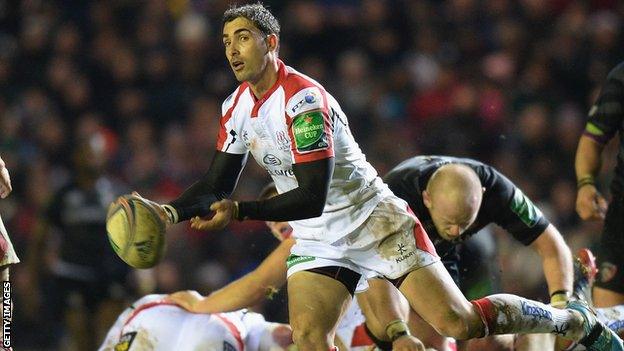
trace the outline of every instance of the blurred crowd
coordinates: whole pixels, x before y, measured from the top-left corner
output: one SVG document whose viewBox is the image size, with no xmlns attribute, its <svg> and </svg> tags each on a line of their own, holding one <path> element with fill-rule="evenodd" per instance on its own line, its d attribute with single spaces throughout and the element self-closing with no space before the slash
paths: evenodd
<svg viewBox="0 0 624 351">
<path fill-rule="evenodd" d="M 470 157 L 495 165 L 536 202 L 574 248 L 594 244 L 601 224 L 582 224 L 575 213 L 574 154 L 586 114 L 610 68 L 624 59 L 623 32 L 624 4 L 616 0 L 575 1 L 571 0 L 320 0 L 266 1 L 282 24 L 280 56 L 289 65 L 319 81 L 338 99 L 350 120 L 351 128 L 368 159 L 382 174 L 407 157 L 422 154 L 443 154 Z M 14 193 L 0 203 L 0 210 L 22 263 L 12 268 L 14 311 L 13 338 L 16 350 L 59 349 L 67 337 L 63 316 L 48 307 L 50 296 L 64 234 L 48 224 L 56 193 L 79 174 L 85 162 L 99 160 L 96 177 L 118 184 L 111 192 L 133 190 L 157 201 L 171 200 L 207 170 L 215 146 L 222 101 L 238 85 L 225 60 L 221 38 L 221 16 L 230 1 L 210 0 L 119 0 L 97 1 L 0 0 L 0 153 L 12 174 Z M 167 257 L 155 270 L 127 271 L 108 287 L 111 298 L 126 303 L 141 294 L 194 288 L 205 294 L 252 269 L 277 243 L 261 222 L 240 222 L 221 232 L 199 233 L 180 223 L 169 232 Z M 539 261 L 494 228 L 490 237 L 498 246 L 500 287 L 506 291 L 540 299 L 546 293 Z M 270 178 L 250 160 L 234 198 L 253 199 Z M 283 293 L 259 308 L 271 319 L 286 320 L 286 308 Z M 85 240 L 105 237 L 105 232 L 85 233 Z M 605 172 L 600 183 L 606 193 L 610 173 Z M 603 167 L 613 170 L 614 155 L 609 155 Z M 90 157 L 75 157 L 86 148 L 93 149 Z"/>
</svg>

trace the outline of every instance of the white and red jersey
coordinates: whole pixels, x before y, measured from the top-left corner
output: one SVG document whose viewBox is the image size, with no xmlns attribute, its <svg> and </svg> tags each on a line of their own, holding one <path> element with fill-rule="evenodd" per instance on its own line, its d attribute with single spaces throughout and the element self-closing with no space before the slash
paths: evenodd
<svg viewBox="0 0 624 351">
<path fill-rule="evenodd" d="M 109 331 L 99 351 L 134 351 L 207 350 L 242 351 L 256 351 L 267 350 L 265 336 L 269 336 L 276 323 L 266 322 L 262 315 L 244 310 L 240 310 L 226 313 L 202 314 L 191 313 L 178 306 L 165 300 L 165 295 L 147 295 L 137 301 L 123 312 Z"/>
<path fill-rule="evenodd" d="M 335 99 L 317 82 L 279 61 L 278 79 L 272 88 L 258 101 L 247 83 L 242 84 L 223 102 L 221 124 L 217 145 L 217 149 L 223 152 L 238 154 L 251 153 L 258 164 L 265 168 L 272 177 L 279 194 L 296 188 L 298 184 L 292 169 L 293 164 L 313 161 L 331 157 L 335 157 L 335 165 L 324 210 L 320 217 L 291 222 L 294 238 L 316 240 L 331 243 L 335 242 L 361 225 L 382 198 L 391 193 L 368 162 L 350 132 L 346 116 Z"/>
</svg>

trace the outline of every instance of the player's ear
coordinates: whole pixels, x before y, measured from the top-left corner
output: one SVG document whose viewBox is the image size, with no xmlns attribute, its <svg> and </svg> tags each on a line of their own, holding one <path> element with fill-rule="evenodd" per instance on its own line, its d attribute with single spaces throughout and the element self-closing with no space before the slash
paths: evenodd
<svg viewBox="0 0 624 351">
<path fill-rule="evenodd" d="M 267 47 L 268 50 L 271 51 L 277 51 L 278 43 L 279 40 L 276 34 L 269 34 L 266 39 Z"/>
<path fill-rule="evenodd" d="M 432 204 L 430 194 L 426 191 L 428 190 L 423 190 L 422 193 L 423 200 L 423 204 L 429 209 L 430 209 Z"/>
</svg>

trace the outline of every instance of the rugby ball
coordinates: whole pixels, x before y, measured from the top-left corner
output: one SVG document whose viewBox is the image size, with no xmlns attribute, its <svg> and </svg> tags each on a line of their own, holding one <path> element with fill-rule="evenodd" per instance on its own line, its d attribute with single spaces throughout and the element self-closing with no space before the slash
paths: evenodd
<svg viewBox="0 0 624 351">
<path fill-rule="evenodd" d="M 166 226 L 154 208 L 140 198 L 134 195 L 123 195 L 110 204 L 107 215 L 106 229 L 109 241 L 116 254 L 131 267 L 143 269 L 150 268 L 156 265 L 164 255 L 166 247 L 165 236 Z"/>
</svg>

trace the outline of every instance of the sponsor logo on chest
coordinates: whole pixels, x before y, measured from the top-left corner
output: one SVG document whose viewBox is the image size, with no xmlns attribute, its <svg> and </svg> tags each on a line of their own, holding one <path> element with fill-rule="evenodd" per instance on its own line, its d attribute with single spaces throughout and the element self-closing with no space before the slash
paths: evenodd
<svg viewBox="0 0 624 351">
<path fill-rule="evenodd" d="M 282 164 L 282 161 L 276 156 L 272 154 L 266 154 L 263 158 L 263 163 L 267 165 L 277 166 Z"/>
</svg>

